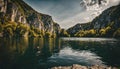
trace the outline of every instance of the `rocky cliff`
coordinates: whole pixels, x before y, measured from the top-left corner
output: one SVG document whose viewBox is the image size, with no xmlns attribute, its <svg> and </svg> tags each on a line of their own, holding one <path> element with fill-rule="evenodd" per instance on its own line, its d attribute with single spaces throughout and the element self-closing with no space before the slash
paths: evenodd
<svg viewBox="0 0 120 69">
<path fill-rule="evenodd" d="M 113 27 L 114 29 L 119 28 L 120 28 L 120 5 L 115 6 L 111 7 L 106 10 L 102 12 L 102 14 L 94 19 L 91 23 L 91 28 L 98 29 L 99 29 L 109 26 Z"/>
<path fill-rule="evenodd" d="M 90 23 L 79 23 L 74 26 L 68 29 L 67 31 L 71 36 L 75 36 L 73 35 L 75 34 L 81 30 L 85 30 L 89 29 L 90 25 Z"/>
<path fill-rule="evenodd" d="M 28 5 L 22 0 L 0 0 L 0 21 L 2 24 L 6 22 L 7 21 L 9 21 L 19 23 L 28 24 L 30 26 L 34 26 L 35 28 L 39 28 L 39 30 L 46 32 L 44 33 L 49 32 L 51 34 L 57 33 L 58 35 L 60 31 L 60 27 L 59 24 L 55 23 L 50 15 L 43 14 L 36 11 Z"/>
<path fill-rule="evenodd" d="M 119 33 L 120 35 L 120 5 L 116 5 L 118 6 L 114 6 L 109 8 L 102 12 L 102 14 L 101 14 L 97 17 L 94 19 L 93 20 L 93 21 L 86 25 L 87 24 L 78 24 L 72 27 L 67 30 L 69 34 L 70 33 L 71 35 L 72 31 L 74 35 L 80 33 L 78 34 L 82 33 L 86 35 L 88 33 L 93 33 L 93 31 L 95 35 L 93 36 L 99 36 L 110 37 L 114 37 L 112 36 L 116 37 L 120 37 Z M 86 33 L 83 33 L 84 32 Z"/>
</svg>

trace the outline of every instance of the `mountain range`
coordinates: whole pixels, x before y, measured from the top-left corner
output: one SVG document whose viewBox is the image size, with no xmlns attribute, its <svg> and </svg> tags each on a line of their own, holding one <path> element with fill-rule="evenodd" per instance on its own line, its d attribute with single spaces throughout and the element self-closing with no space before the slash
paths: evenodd
<svg viewBox="0 0 120 69">
<path fill-rule="evenodd" d="M 92 21 L 88 23 L 79 23 L 72 27 L 66 30 L 65 29 L 61 29 L 60 25 L 58 23 L 54 22 L 51 16 L 46 14 L 40 13 L 36 11 L 28 5 L 22 0 L 0 0 L 0 37 L 7 36 L 11 37 L 12 36 L 22 36 L 39 37 L 60 37 L 58 36 L 65 37 L 69 37 L 67 36 L 76 37 L 120 37 L 120 5 L 114 6 L 113 6 L 109 8 L 104 11 Z"/>
<path fill-rule="evenodd" d="M 113 6 L 109 8 L 104 11 L 98 16 L 94 19 L 93 20 L 92 22 L 86 23 L 81 23 L 83 24 L 79 23 L 72 27 L 67 30 L 68 33 L 72 35 L 70 36 L 83 37 L 81 36 L 86 37 L 120 37 L 120 5 L 116 5 L 118 6 Z"/>
</svg>

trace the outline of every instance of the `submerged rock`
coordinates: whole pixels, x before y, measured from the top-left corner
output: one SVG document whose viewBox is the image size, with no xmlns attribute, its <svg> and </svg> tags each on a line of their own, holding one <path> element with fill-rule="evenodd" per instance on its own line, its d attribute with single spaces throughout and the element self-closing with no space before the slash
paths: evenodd
<svg viewBox="0 0 120 69">
<path fill-rule="evenodd" d="M 119 69 L 115 67 L 100 66 L 98 65 L 90 66 L 84 66 L 76 64 L 71 65 L 73 66 L 64 66 L 54 67 L 50 69 Z"/>
</svg>

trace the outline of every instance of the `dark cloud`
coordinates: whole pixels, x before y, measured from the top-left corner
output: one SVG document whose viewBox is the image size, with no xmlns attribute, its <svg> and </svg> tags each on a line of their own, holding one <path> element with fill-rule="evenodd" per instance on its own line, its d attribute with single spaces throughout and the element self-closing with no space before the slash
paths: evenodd
<svg viewBox="0 0 120 69">
<path fill-rule="evenodd" d="M 82 10 L 81 11 L 82 8 L 80 6 L 80 1 L 82 0 L 24 0 L 24 1 L 34 8 L 36 10 L 43 13 L 51 15 L 55 21 L 59 23 L 60 22 L 64 20 L 65 19 L 69 19 L 67 18 L 72 17 L 77 14 L 81 12 Z"/>
<path fill-rule="evenodd" d="M 97 12 L 101 11 L 102 11 L 107 8 L 120 2 L 120 0 L 27 0 L 23 0 L 32 7 L 39 12 L 46 14 L 48 14 L 52 16 L 54 20 L 55 21 L 57 22 L 62 26 L 60 27 L 67 28 L 71 26 L 77 24 L 75 23 L 79 23 L 89 21 L 93 19 L 93 18 L 97 16 L 92 17 L 94 16 L 91 16 L 93 12 L 96 16 Z M 97 6 L 93 4 L 95 3 L 94 2 L 96 3 L 100 4 L 99 5 L 103 2 L 100 1 L 110 1 L 107 3 L 110 3 L 105 5 L 107 6 L 100 6 L 104 9 L 101 10 L 100 8 L 98 11 L 96 10 L 94 12 L 94 8 L 95 9 L 99 9 L 95 7 Z M 88 1 L 88 3 L 89 5 L 89 2 L 91 2 L 90 4 L 91 5 L 80 6 L 84 4 L 85 4 L 84 1 Z M 90 7 L 87 6 L 93 6 L 93 7 L 89 9 L 93 9 L 92 11 L 86 11 L 86 9 Z M 91 1 L 94 1 L 92 3 Z"/>
</svg>

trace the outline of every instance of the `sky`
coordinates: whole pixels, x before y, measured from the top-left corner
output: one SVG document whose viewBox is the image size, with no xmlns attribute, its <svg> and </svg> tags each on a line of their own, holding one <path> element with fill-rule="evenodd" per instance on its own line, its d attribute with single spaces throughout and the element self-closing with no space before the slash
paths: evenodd
<svg viewBox="0 0 120 69">
<path fill-rule="evenodd" d="M 91 21 L 97 16 L 103 12 L 101 11 L 103 11 L 108 8 L 114 5 L 118 5 L 116 4 L 120 3 L 120 0 L 99 0 L 101 2 L 98 2 L 98 0 L 28 0 L 24 0 L 27 4 L 31 6 L 32 8 L 41 13 L 47 14 L 52 16 L 53 20 L 57 23 L 63 28 L 68 29 L 68 28 L 73 26 L 78 23 L 86 23 Z"/>
</svg>

